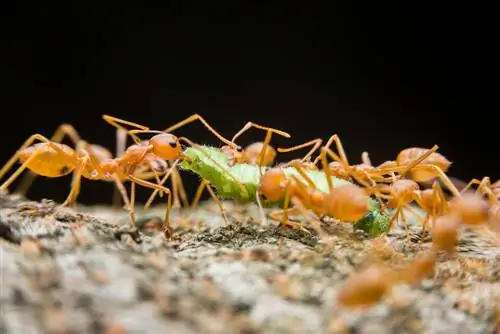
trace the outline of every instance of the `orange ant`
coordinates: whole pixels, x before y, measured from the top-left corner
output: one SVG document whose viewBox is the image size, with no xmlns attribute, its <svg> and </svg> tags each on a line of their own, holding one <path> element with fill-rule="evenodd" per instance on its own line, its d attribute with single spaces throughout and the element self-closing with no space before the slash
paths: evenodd
<svg viewBox="0 0 500 334">
<path fill-rule="evenodd" d="M 196 144 L 185 137 L 177 137 L 167 132 L 172 129 L 176 129 L 195 120 L 200 120 L 204 126 L 208 128 L 213 134 L 228 146 L 237 147 L 237 145 L 222 136 L 214 129 L 199 115 L 195 114 L 163 131 L 154 130 L 144 127 L 146 129 L 137 129 L 129 130 L 128 132 L 137 144 L 135 146 L 144 148 L 163 159 L 170 160 L 175 160 L 174 164 L 177 165 L 178 161 L 184 159 L 188 159 L 188 157 L 183 155 L 180 142 L 184 142 L 191 147 L 198 148 L 209 159 L 220 168 L 224 171 L 224 167 L 212 158 Z M 215 201 L 222 213 L 224 219 L 227 223 L 227 218 L 224 210 L 213 190 L 207 187 L 210 194 Z M 158 186 L 154 191 L 145 205 L 145 210 L 149 207 L 157 193 L 163 191 Z M 142 141 L 136 136 L 139 134 L 155 134 L 148 140 Z M 167 143 L 171 146 L 167 146 L 156 149 L 154 145 L 159 141 Z M 237 185 L 241 188 L 243 192 L 247 191 L 243 185 L 228 172 L 228 175 L 233 178 Z M 170 176 L 169 172 L 159 182 L 160 187 Z M 114 119 L 115 123 L 126 122 L 122 120 Z"/>
<path fill-rule="evenodd" d="M 265 172 L 261 178 L 257 195 L 257 200 L 261 194 L 270 201 L 277 201 L 284 197 L 283 211 L 277 213 L 271 214 L 271 218 L 278 221 L 282 224 L 294 227 L 299 227 L 296 223 L 291 223 L 288 219 L 290 212 L 302 211 L 302 208 L 309 209 L 319 215 L 327 215 L 346 222 L 351 222 L 362 218 L 366 213 L 368 209 L 368 203 L 369 197 L 364 189 L 354 184 L 349 184 L 338 186 L 334 188 L 331 176 L 326 167 L 325 173 L 329 189 L 328 194 L 317 189 L 313 181 L 308 177 L 299 161 L 292 161 L 290 164 L 306 182 L 306 185 L 295 175 L 287 176 L 282 167 L 274 167 Z M 322 160 L 323 166 L 327 166 L 324 150 L 322 150 Z M 296 207 L 292 209 L 288 208 L 291 200 Z"/>
<path fill-rule="evenodd" d="M 156 170 L 162 171 L 166 168 L 172 168 L 171 178 L 171 182 L 173 198 L 173 207 L 180 207 L 180 201 L 187 207 L 188 203 L 187 195 L 179 172 L 175 166 L 172 166 L 172 160 L 163 160 L 151 153 L 148 153 L 146 161 Z M 117 148 L 117 157 L 124 153 L 126 145 L 127 134 L 129 134 L 137 145 L 148 145 L 147 141 L 140 140 L 134 133 L 130 134 L 128 129 L 123 125 L 133 126 L 136 129 L 145 130 L 149 129 L 148 127 L 124 120 L 108 115 L 103 115 L 102 118 L 109 124 L 116 128 L 118 137 L 117 140 L 118 143 Z M 156 176 L 157 183 L 159 183 L 158 175 Z M 160 197 L 162 197 L 164 193 L 160 193 Z"/>
<path fill-rule="evenodd" d="M 194 114 L 162 131 L 150 130 L 146 127 L 142 127 L 141 131 L 133 130 L 128 132 L 132 137 L 136 143 L 142 142 L 137 138 L 136 134 L 143 133 L 169 133 L 193 122 L 198 121 L 216 137 L 225 144 L 228 151 L 236 152 L 240 152 L 242 151 L 241 147 L 235 144 L 234 142 L 227 139 L 220 134 L 199 114 Z M 144 206 L 145 209 L 149 208 L 153 201 L 158 191 L 154 191 Z M 202 181 L 196 193 L 195 199 L 200 196 L 206 186 L 206 182 Z M 116 127 L 120 127 L 120 122 L 108 122 Z M 208 190 L 211 196 L 216 199 L 215 193 L 207 187 Z M 223 209 L 218 200 L 216 202 L 225 216 Z M 193 207 L 197 204 L 197 200 L 193 200 L 191 207 Z M 167 179 L 166 176 L 159 184 L 163 184 Z M 177 177 L 180 183 L 180 174 Z M 284 133 L 285 137 L 290 135 Z M 240 186 L 246 191 L 242 185 Z M 185 201 L 189 207 L 187 200 Z"/>
<path fill-rule="evenodd" d="M 143 167 L 151 153 L 155 154 L 154 158 L 168 159 L 180 155 L 181 147 L 176 137 L 170 135 L 158 136 L 149 141 L 147 145 L 133 145 L 126 149 L 123 155 L 114 159 L 109 158 L 99 161 L 89 152 L 89 145 L 84 141 L 79 141 L 75 150 L 65 144 L 53 142 L 38 133 L 29 137 L 21 147 L 0 171 L 0 178 L 8 171 L 16 161 L 20 160 L 22 164 L 0 188 L 4 190 L 27 168 L 39 175 L 50 177 L 59 177 L 73 172 L 73 180 L 70 192 L 62 207 L 74 202 L 79 193 L 82 177 L 92 180 L 99 180 L 114 181 L 128 208 L 132 223 L 135 223 L 133 204 L 135 196 L 135 183 L 150 188 L 159 190 L 167 194 L 167 213 L 165 219 L 165 226 L 169 229 L 169 218 L 171 202 L 170 195 L 170 190 L 162 186 L 147 181 L 148 178 L 152 178 L 150 174 L 144 174 Z M 130 202 L 122 180 L 129 180 L 133 184 Z M 140 125 L 128 122 L 127 124 L 140 127 Z M 37 140 L 41 142 L 33 144 Z"/>
<path fill-rule="evenodd" d="M 437 152 L 433 152 L 426 157 L 422 162 L 421 160 L 422 165 L 429 165 L 438 167 L 438 169 L 432 167 L 412 169 L 409 173 L 411 179 L 417 182 L 428 182 L 440 176 L 449 169 L 451 162 L 441 154 Z M 420 156 L 424 155 L 428 150 L 428 149 L 416 147 L 401 150 L 396 159 L 396 164 L 399 166 L 405 166 Z"/>
<path fill-rule="evenodd" d="M 442 217 L 452 216 L 462 224 L 471 227 L 482 227 L 484 232 L 489 236 L 496 240 L 500 239 L 488 228 L 490 223 L 494 223 L 496 219 L 497 208 L 498 202 L 496 202 L 491 204 L 476 192 L 467 192 L 456 196 L 447 202 L 444 206 Z"/>
<path fill-rule="evenodd" d="M 159 178 L 158 173 L 162 173 L 166 172 L 166 166 L 162 159 L 148 155 L 144 165 L 134 173 L 145 179 Z M 65 137 L 68 137 L 76 148 L 79 144 L 84 142 L 74 127 L 69 124 L 61 124 L 56 130 L 49 141 L 55 143 L 62 143 Z M 103 146 L 95 144 L 86 144 L 85 148 L 89 156 L 91 156 L 95 163 L 100 165 L 105 161 L 113 158 L 111 152 Z M 25 195 L 28 191 L 38 174 L 30 170 L 24 177 L 16 190 L 20 194 Z M 125 150 L 126 140 L 126 133 L 119 129 L 117 129 L 117 157 L 123 154 Z M 114 206 L 120 206 L 120 193 L 119 189 L 114 187 L 113 202 Z M 76 200 L 76 195 L 73 199 L 73 203 L 67 203 L 71 206 Z M 153 171 L 148 174 L 148 170 Z"/>
<path fill-rule="evenodd" d="M 458 232 L 460 224 L 460 219 L 458 215 L 454 214 L 448 214 L 436 218 L 432 225 L 432 237 L 433 247 L 437 250 L 441 250 L 451 254 L 455 252 L 455 247 L 458 241 Z"/>
<path fill-rule="evenodd" d="M 349 179 L 353 178 L 356 182 L 373 192 L 381 204 L 383 210 L 385 210 L 385 206 L 381 199 L 383 197 L 377 187 L 377 183 L 392 183 L 399 179 L 403 178 L 405 174 L 416 169 L 421 169 L 432 170 L 437 169 L 436 173 L 447 182 L 449 181 L 444 173 L 437 166 L 431 165 L 421 165 L 436 153 L 439 147 L 435 145 L 430 149 L 419 150 L 419 155 L 408 156 L 408 152 L 417 152 L 413 149 L 405 150 L 406 153 L 399 155 L 399 161 L 393 162 L 387 162 L 377 167 L 373 166 L 367 152 L 362 152 L 362 163 L 357 165 L 350 165 L 346 155 L 342 144 L 338 135 L 334 134 L 329 139 L 325 146 L 322 148 L 334 161 L 328 164 L 328 171 L 338 178 Z M 329 147 L 335 142 L 339 155 L 333 152 Z M 404 183 L 408 189 L 415 189 L 415 185 L 408 183 Z M 401 183 L 396 191 L 401 196 L 402 187 L 403 183 Z M 396 178 L 395 171 L 399 174 Z M 320 157 L 315 160 L 316 163 Z"/>
<path fill-rule="evenodd" d="M 417 285 L 434 270 L 437 256 L 436 251 L 432 250 L 419 256 L 414 259 L 404 268 L 399 270 L 393 269 L 385 265 L 377 264 L 373 264 L 351 274 L 347 279 L 337 296 L 337 301 L 342 305 L 346 307 L 366 307 L 378 302 L 390 292 L 393 286 L 401 282 L 413 285 Z"/>
</svg>

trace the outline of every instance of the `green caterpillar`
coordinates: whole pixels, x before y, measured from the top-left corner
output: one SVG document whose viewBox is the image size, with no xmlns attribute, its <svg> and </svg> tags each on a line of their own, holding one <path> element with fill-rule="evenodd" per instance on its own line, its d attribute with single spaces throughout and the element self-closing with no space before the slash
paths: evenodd
<svg viewBox="0 0 500 334">
<path fill-rule="evenodd" d="M 181 169 L 188 170 L 195 173 L 208 182 L 215 188 L 217 195 L 224 199 L 231 199 L 241 203 L 257 202 L 256 195 L 260 179 L 259 166 L 247 164 L 237 164 L 234 166 L 230 166 L 226 155 L 216 148 L 208 146 L 200 146 L 196 148 L 187 148 L 183 154 L 189 158 L 182 161 L 180 165 Z M 380 213 L 380 204 L 374 199 L 370 198 L 368 205 L 369 213 L 362 219 L 355 223 L 355 227 L 363 230 L 369 234 L 375 236 L 387 232 L 391 218 L 387 213 Z M 329 190 L 325 173 L 315 170 L 305 170 L 306 174 L 313 182 L 318 190 L 325 192 Z M 283 207 L 283 199 L 276 202 L 262 200 L 263 207 Z M 294 167 L 286 167 L 284 170 L 287 176 L 295 175 L 300 180 L 304 180 Z M 331 177 L 334 186 L 338 186 L 351 183 L 350 182 L 339 178 Z M 269 168 L 261 167 L 263 173 Z M 237 180 L 243 186 L 245 191 L 240 186 L 235 180 Z M 212 159 L 207 158 L 208 154 Z M 214 162 L 215 160 L 220 166 Z"/>
</svg>

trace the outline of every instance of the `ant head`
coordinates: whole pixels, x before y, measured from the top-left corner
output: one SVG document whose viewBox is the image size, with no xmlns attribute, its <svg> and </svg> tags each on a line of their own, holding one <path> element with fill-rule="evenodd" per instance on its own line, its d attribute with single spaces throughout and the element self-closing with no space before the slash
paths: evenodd
<svg viewBox="0 0 500 334">
<path fill-rule="evenodd" d="M 272 168 L 262 175 L 259 186 L 259 190 L 268 200 L 272 201 L 276 201 L 280 199 L 284 194 L 284 190 L 282 186 L 284 181 L 286 180 L 286 176 L 283 170 L 279 168 Z"/>
<path fill-rule="evenodd" d="M 149 142 L 152 146 L 152 150 L 154 154 L 163 159 L 168 160 L 172 159 L 176 159 L 180 157 L 182 151 L 182 147 L 180 143 L 178 138 L 171 134 L 165 133 L 163 134 L 159 134 L 152 137 Z"/>
</svg>

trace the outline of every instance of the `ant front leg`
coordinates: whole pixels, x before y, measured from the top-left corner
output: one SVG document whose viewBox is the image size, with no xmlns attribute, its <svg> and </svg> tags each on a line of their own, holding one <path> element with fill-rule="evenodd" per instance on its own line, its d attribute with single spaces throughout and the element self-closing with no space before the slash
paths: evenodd
<svg viewBox="0 0 500 334">
<path fill-rule="evenodd" d="M 233 144 L 235 140 L 248 130 L 253 127 L 254 128 L 279 135 L 286 138 L 290 138 L 291 136 L 287 133 L 283 131 L 274 128 L 268 127 L 251 122 L 247 122 L 233 137 L 231 141 Z"/>
<path fill-rule="evenodd" d="M 160 181 L 158 184 L 158 187 L 163 187 L 164 189 L 164 184 L 168 179 L 172 173 L 176 170 L 177 164 L 178 164 L 180 160 L 176 159 L 174 162 L 171 166 L 169 170 Z M 161 189 L 155 188 L 154 187 L 154 191 L 150 196 L 144 207 L 144 210 L 147 210 L 150 206 L 154 200 L 154 199 L 160 190 Z"/>
<path fill-rule="evenodd" d="M 299 223 L 291 222 L 289 218 L 290 213 L 300 213 L 300 211 L 296 208 L 289 209 L 290 202 L 291 198 L 291 188 L 288 184 L 285 188 L 285 194 L 283 208 L 281 212 L 270 214 L 271 219 L 279 221 L 281 226 L 288 226 L 295 229 L 298 229 L 309 234 L 312 233 L 306 229 Z M 277 217 L 281 216 L 281 218 Z"/>
<path fill-rule="evenodd" d="M 339 157 L 335 154 L 332 156 L 336 156 L 335 160 L 341 163 L 346 169 L 347 170 L 350 165 L 346 155 L 342 144 L 338 135 L 334 133 L 329 139 L 324 147 L 324 149 L 328 151 L 329 152 L 333 153 L 330 149 L 331 145 L 335 142 L 337 150 L 339 154 Z M 317 164 L 319 157 L 313 162 Z"/>
<path fill-rule="evenodd" d="M 312 146 L 312 147 L 308 152 L 301 160 L 303 163 L 307 161 L 309 161 L 310 157 L 319 149 L 322 143 L 321 139 L 317 138 L 299 145 L 287 148 L 278 148 L 277 151 L 281 153 L 286 153 L 302 149 L 308 147 Z"/>
<path fill-rule="evenodd" d="M 136 143 L 140 143 L 140 138 L 136 136 L 132 133 L 126 128 L 125 129 L 124 125 L 131 126 L 137 129 L 144 130 L 148 130 L 149 128 L 140 124 L 128 121 L 108 115 L 102 115 L 103 119 L 108 123 L 118 129 L 128 132 Z"/>
<path fill-rule="evenodd" d="M 257 129 L 266 131 L 266 134 L 261 151 L 259 152 L 258 161 L 258 167 L 262 167 L 264 161 L 272 136 L 273 133 L 281 136 L 286 138 L 290 138 L 289 134 L 283 131 L 273 128 L 264 126 L 251 122 L 247 122 L 233 137 L 231 141 L 233 142 L 245 132 L 252 128 L 252 127 Z M 262 177 L 262 169 L 259 170 Z"/>
<path fill-rule="evenodd" d="M 195 196 L 191 205 L 191 209 L 194 209 L 198 203 L 200 199 L 204 189 L 206 189 L 212 198 L 215 202 L 219 209 L 226 225 L 230 225 L 225 211 L 222 204 L 213 190 L 210 185 L 206 180 L 203 180 L 197 190 Z"/>
<path fill-rule="evenodd" d="M 211 126 L 201 115 L 197 114 L 193 114 L 187 118 L 165 129 L 163 132 L 170 133 L 175 130 L 195 121 L 200 121 L 204 127 L 208 129 L 211 133 L 225 144 L 230 146 L 231 147 L 235 147 L 236 145 L 231 141 L 230 141 L 224 137 Z"/>
</svg>

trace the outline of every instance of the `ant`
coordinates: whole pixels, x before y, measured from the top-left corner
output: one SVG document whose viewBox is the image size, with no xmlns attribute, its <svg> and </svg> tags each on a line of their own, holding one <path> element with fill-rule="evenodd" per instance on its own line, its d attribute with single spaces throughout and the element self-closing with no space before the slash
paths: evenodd
<svg viewBox="0 0 500 334">
<path fill-rule="evenodd" d="M 151 165 L 158 166 L 153 170 L 165 170 L 165 168 L 172 168 L 171 178 L 171 182 L 173 197 L 173 207 L 180 207 L 181 200 L 184 205 L 188 205 L 187 195 L 179 172 L 177 168 L 172 165 L 172 160 L 163 160 L 153 154 L 149 153 L 147 159 Z M 126 148 L 127 134 L 131 136 L 135 143 L 139 145 L 147 145 L 147 141 L 140 140 L 135 134 L 129 134 L 129 130 L 124 125 L 132 126 L 134 129 L 146 130 L 150 128 L 133 122 L 123 120 L 106 114 L 101 116 L 106 122 L 116 128 L 118 137 L 117 140 L 117 157 L 123 154 Z M 159 179 L 157 175 L 155 180 L 159 183 Z M 162 197 L 164 193 L 160 193 L 160 197 Z"/>
<path fill-rule="evenodd" d="M 415 258 L 403 268 L 398 270 L 379 264 L 372 264 L 351 274 L 344 283 L 337 296 L 337 301 L 342 305 L 346 307 L 366 307 L 377 303 L 391 291 L 393 286 L 401 282 L 407 283 L 413 285 L 417 285 L 426 277 L 433 272 L 437 257 L 436 251 L 432 250 Z"/>
<path fill-rule="evenodd" d="M 441 250 L 451 254 L 455 253 L 455 248 L 458 241 L 458 233 L 460 225 L 460 219 L 458 215 L 452 213 L 446 215 L 440 216 L 435 219 L 432 225 L 432 229 L 431 231 L 433 246 L 436 250 Z"/>
<path fill-rule="evenodd" d="M 0 177 L 4 175 L 18 159 L 23 163 L 0 188 L 4 190 L 27 168 L 39 175 L 47 177 L 60 177 L 73 172 L 73 178 L 70 193 L 61 206 L 66 206 L 74 202 L 80 191 L 81 178 L 95 180 L 114 181 L 123 198 L 128 209 L 132 223 L 135 224 L 135 217 L 133 207 L 133 201 L 135 197 L 135 184 L 162 191 L 168 195 L 167 206 L 167 213 L 165 219 L 165 226 L 169 227 L 168 221 L 170 210 L 170 190 L 146 180 L 153 177 L 144 170 L 144 164 L 148 163 L 148 158 L 155 158 L 168 159 L 181 149 L 177 139 L 172 137 L 158 137 L 150 141 L 148 145 L 133 145 L 126 149 L 123 155 L 114 159 L 110 158 L 99 160 L 89 149 L 89 144 L 82 140 L 78 142 L 76 150 L 64 144 L 51 141 L 40 134 L 34 134 L 28 138 L 21 147 L 0 171 Z M 132 181 L 131 201 L 129 201 L 126 190 L 123 184 L 125 180 Z M 127 124 L 140 127 L 140 125 L 128 122 Z M 36 140 L 40 143 L 33 144 Z M 172 168 L 167 174 L 171 173 Z"/>
<path fill-rule="evenodd" d="M 142 169 L 135 172 L 143 179 L 159 178 L 158 173 L 162 173 L 166 172 L 166 167 L 163 160 L 148 155 L 148 158 Z M 62 143 L 65 137 L 69 138 L 75 148 L 80 144 L 84 142 L 74 127 L 70 124 L 65 124 L 60 125 L 49 140 L 54 143 Z M 87 152 L 98 165 L 105 161 L 113 158 L 112 153 L 103 146 L 95 144 L 87 144 L 86 147 Z M 38 174 L 30 170 L 23 178 L 15 191 L 25 196 Z M 126 140 L 126 132 L 120 129 L 117 129 L 117 150 L 116 155 L 119 156 L 123 154 L 125 150 Z M 113 197 L 113 205 L 117 208 L 120 204 L 120 193 L 119 189 L 115 187 Z M 68 205 L 72 205 L 76 200 L 76 196 L 72 203 L 68 203 Z M 147 169 L 151 171 L 151 173 L 147 173 Z M 5 168 L 9 168 L 7 164 Z"/>
<path fill-rule="evenodd" d="M 212 127 L 198 114 L 194 114 L 186 119 L 162 131 L 156 130 L 152 130 L 146 127 L 142 129 L 137 129 L 129 130 L 128 132 L 137 144 L 135 146 L 154 154 L 163 159 L 168 160 L 175 160 L 172 171 L 181 159 L 189 159 L 182 152 L 181 142 L 185 142 L 189 146 L 199 149 L 209 159 L 220 168 L 223 169 L 225 168 L 212 158 L 196 144 L 185 137 L 177 137 L 170 133 L 171 129 L 176 129 L 193 121 L 198 120 L 211 132 L 225 144 L 232 147 L 237 148 L 238 146 L 221 135 Z M 164 191 L 162 184 L 171 176 L 169 172 L 159 182 L 158 187 L 154 188 L 154 191 L 147 202 L 144 208 L 147 209 L 150 205 L 158 192 Z M 227 218 L 224 210 L 220 202 L 212 189 L 208 189 L 210 194 L 215 201 L 222 213 L 224 219 L 227 224 Z M 155 134 L 149 140 L 143 141 L 136 136 L 139 134 Z M 243 191 L 247 191 L 245 187 L 229 173 L 228 173 Z M 118 127 L 120 122 L 127 122 L 116 118 L 113 121 L 118 125 L 112 124 Z M 170 229 L 169 224 L 164 224 L 168 231 Z M 171 205 L 169 204 L 169 209 L 166 211 L 170 212 Z M 162 146 L 158 146 L 158 143 L 162 143 Z"/>
<path fill-rule="evenodd" d="M 369 198 L 364 189 L 354 184 L 341 185 L 334 188 L 331 176 L 327 168 L 325 168 L 325 173 L 329 191 L 327 193 L 320 191 L 306 173 L 304 168 L 299 161 L 295 160 L 290 163 L 305 181 L 306 185 L 295 175 L 287 176 L 282 167 L 275 167 L 270 169 L 261 177 L 257 195 L 257 200 L 260 193 L 268 200 L 273 201 L 277 201 L 284 197 L 283 210 L 279 212 L 271 214 L 271 218 L 278 221 L 282 224 L 297 228 L 301 228 L 298 224 L 290 222 L 288 219 L 289 213 L 298 211 L 304 214 L 301 208 L 309 209 L 319 215 L 327 215 L 343 221 L 355 221 L 362 218 L 366 213 L 368 209 L 368 202 Z M 327 166 L 326 157 L 322 149 L 322 159 L 323 167 Z M 296 206 L 292 209 L 288 208 L 290 201 Z"/>
</svg>

